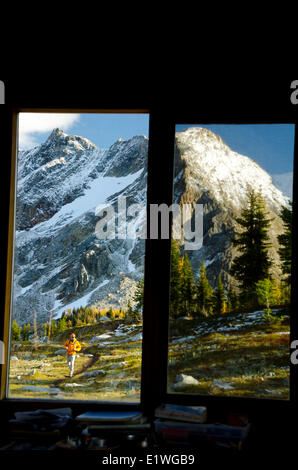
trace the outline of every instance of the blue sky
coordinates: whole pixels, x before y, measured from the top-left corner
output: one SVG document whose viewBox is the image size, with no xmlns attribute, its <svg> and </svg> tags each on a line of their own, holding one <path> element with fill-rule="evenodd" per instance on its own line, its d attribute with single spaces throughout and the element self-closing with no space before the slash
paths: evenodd
<svg viewBox="0 0 298 470">
<path fill-rule="evenodd" d="M 209 125 L 200 124 L 199 127 L 204 127 L 221 136 L 224 142 L 233 150 L 239 153 L 250 157 L 259 163 L 261 167 L 271 174 L 279 174 L 291 172 L 293 171 L 295 124 L 231 124 L 227 125 L 219 124 Z M 181 131 L 191 127 L 196 127 L 193 125 L 176 125 L 176 131 Z"/>
<path fill-rule="evenodd" d="M 19 149 L 26 149 L 31 148 L 44 142 L 55 127 L 58 127 L 68 134 L 73 134 L 88 138 L 101 149 L 107 148 L 113 144 L 120 137 L 126 140 L 136 135 L 144 135 L 149 136 L 149 115 L 140 113 L 136 114 L 100 114 L 88 113 L 84 114 L 68 113 L 20 113 L 19 120 Z"/>
<path fill-rule="evenodd" d="M 33 147 L 45 141 L 53 128 L 58 127 L 68 134 L 75 134 L 88 138 L 100 148 L 107 148 L 121 137 L 126 140 L 136 135 L 144 135 L 149 136 L 149 114 L 103 114 L 47 113 L 20 113 L 19 122 L 19 148 L 24 149 Z M 272 174 L 288 173 L 293 171 L 294 136 L 295 124 L 236 124 L 228 125 L 218 124 L 210 125 L 199 124 L 199 126 L 207 128 L 220 135 L 231 149 L 254 159 L 267 171 Z M 180 131 L 194 125 L 177 125 L 175 130 Z"/>
<path fill-rule="evenodd" d="M 74 125 L 69 133 L 72 133 L 80 135 L 89 139 L 100 148 L 107 148 L 115 142 L 119 138 L 127 140 L 136 135 L 145 135 L 149 138 L 149 114 L 82 114 L 80 118 Z"/>
</svg>

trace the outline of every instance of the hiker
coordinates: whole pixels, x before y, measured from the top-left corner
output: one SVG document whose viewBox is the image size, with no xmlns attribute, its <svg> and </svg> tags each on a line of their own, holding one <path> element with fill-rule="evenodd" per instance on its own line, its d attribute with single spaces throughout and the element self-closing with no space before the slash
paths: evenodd
<svg viewBox="0 0 298 470">
<path fill-rule="evenodd" d="M 77 352 L 81 350 L 81 345 L 75 337 L 75 333 L 71 333 L 70 338 L 70 339 L 65 342 L 64 347 L 67 351 L 67 362 L 69 369 L 69 377 L 72 377 L 74 371 L 74 367 L 75 359 Z"/>
</svg>

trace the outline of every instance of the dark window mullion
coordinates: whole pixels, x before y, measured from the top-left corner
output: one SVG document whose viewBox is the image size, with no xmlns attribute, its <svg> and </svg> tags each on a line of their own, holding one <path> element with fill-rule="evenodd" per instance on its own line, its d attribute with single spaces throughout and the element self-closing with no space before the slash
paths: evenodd
<svg viewBox="0 0 298 470">
<path fill-rule="evenodd" d="M 143 333 L 142 380 L 142 389 L 141 402 L 145 412 L 152 416 L 155 406 L 163 400 L 166 393 L 167 377 L 168 327 L 169 297 L 170 258 L 170 239 L 161 239 L 151 240 L 148 235 L 146 242 L 145 267 L 145 283 L 144 300 Z M 169 117 L 165 111 L 159 109 L 159 113 L 152 109 L 150 117 L 148 168 L 147 213 L 148 231 L 149 236 L 150 216 L 150 204 L 158 204 L 166 203 L 169 207 L 172 203 L 173 173 L 174 139 L 174 128 Z"/>
</svg>

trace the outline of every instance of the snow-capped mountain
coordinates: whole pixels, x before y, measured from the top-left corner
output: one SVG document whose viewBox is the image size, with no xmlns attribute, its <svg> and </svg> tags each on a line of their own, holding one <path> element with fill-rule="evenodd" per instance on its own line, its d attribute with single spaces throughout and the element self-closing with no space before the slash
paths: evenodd
<svg viewBox="0 0 298 470">
<path fill-rule="evenodd" d="M 247 190 L 253 188 L 257 191 L 261 191 L 269 216 L 272 220 L 270 232 L 272 247 L 270 254 L 273 260 L 273 274 L 280 276 L 277 235 L 283 231 L 282 221 L 279 217 L 281 206 L 288 206 L 288 199 L 274 186 L 271 176 L 249 157 L 241 155 L 231 150 L 223 141 L 221 137 L 204 128 L 195 127 L 176 133 L 175 158 L 175 203 L 203 204 L 204 221 L 203 226 L 203 245 L 200 250 L 187 252 L 191 261 L 195 272 L 199 271 L 201 261 L 204 260 L 207 267 L 207 273 L 211 283 L 215 286 L 220 273 L 226 286 L 231 279 L 229 275 L 230 266 L 236 252 L 231 243 L 231 238 L 235 231 L 236 224 L 235 219 L 240 216 L 241 210 L 245 207 L 247 199 Z"/>
<path fill-rule="evenodd" d="M 87 139 L 77 136 L 68 135 L 59 129 L 54 129 L 45 143 L 29 151 L 20 152 L 18 156 L 18 182 L 16 210 L 15 261 L 13 299 L 13 316 L 21 323 L 32 319 L 33 309 L 37 310 L 40 322 L 46 320 L 50 310 L 59 315 L 66 308 L 90 304 L 101 300 L 100 307 L 111 306 L 126 307 L 133 294 L 136 282 L 143 274 L 144 240 L 132 239 L 99 240 L 96 236 L 95 230 L 98 219 L 95 210 L 99 204 L 107 203 L 114 206 L 117 215 L 117 197 L 124 194 L 127 198 L 127 204 L 146 202 L 146 168 L 148 141 L 146 136 L 136 136 L 127 141 L 119 140 L 107 150 L 100 150 Z"/>
<path fill-rule="evenodd" d="M 64 309 L 86 305 L 101 307 L 126 307 L 132 300 L 137 280 L 143 276 L 145 240 L 137 238 L 120 238 L 101 240 L 96 237 L 95 228 L 99 218 L 95 212 L 99 204 L 110 204 L 114 207 L 119 230 L 123 229 L 123 210 L 118 208 L 118 196 L 126 196 L 127 207 L 136 202 L 146 208 L 147 163 L 148 139 L 144 136 L 136 136 L 126 141 L 121 138 L 108 149 L 102 151 L 86 138 L 65 134 L 61 129 L 54 129 L 47 141 L 31 150 L 18 153 L 18 184 L 16 210 L 15 258 L 13 296 L 13 316 L 20 324 L 31 321 L 35 309 L 40 322 L 47 320 L 51 309 L 58 317 Z M 235 230 L 235 220 L 246 203 L 245 194 L 248 187 L 261 188 L 269 213 L 275 219 L 272 223 L 272 253 L 277 273 L 279 263 L 276 237 L 283 229 L 279 215 L 280 207 L 287 204 L 287 198 L 273 185 L 271 176 L 252 160 L 233 151 L 217 136 L 210 131 L 200 128 L 192 128 L 176 134 L 175 157 L 175 203 L 204 204 L 204 239 L 202 248 L 188 252 L 196 275 L 203 258 L 211 282 L 215 285 L 218 275 L 222 272 L 224 283 L 229 281 L 229 269 L 235 252 L 231 244 L 231 237 Z M 126 218 L 132 228 L 139 227 L 146 214 L 142 211 Z"/>
</svg>

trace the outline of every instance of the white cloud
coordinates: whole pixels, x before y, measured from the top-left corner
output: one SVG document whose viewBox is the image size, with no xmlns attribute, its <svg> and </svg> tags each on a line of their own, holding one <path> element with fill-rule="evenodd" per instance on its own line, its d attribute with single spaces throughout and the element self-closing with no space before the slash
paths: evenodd
<svg viewBox="0 0 298 470">
<path fill-rule="evenodd" d="M 67 131 L 73 124 L 79 120 L 80 116 L 79 114 L 71 113 L 19 113 L 19 148 L 24 149 L 28 149 L 38 145 L 38 134 L 49 132 L 50 133 L 55 128 L 60 127 L 63 131 Z"/>
</svg>

